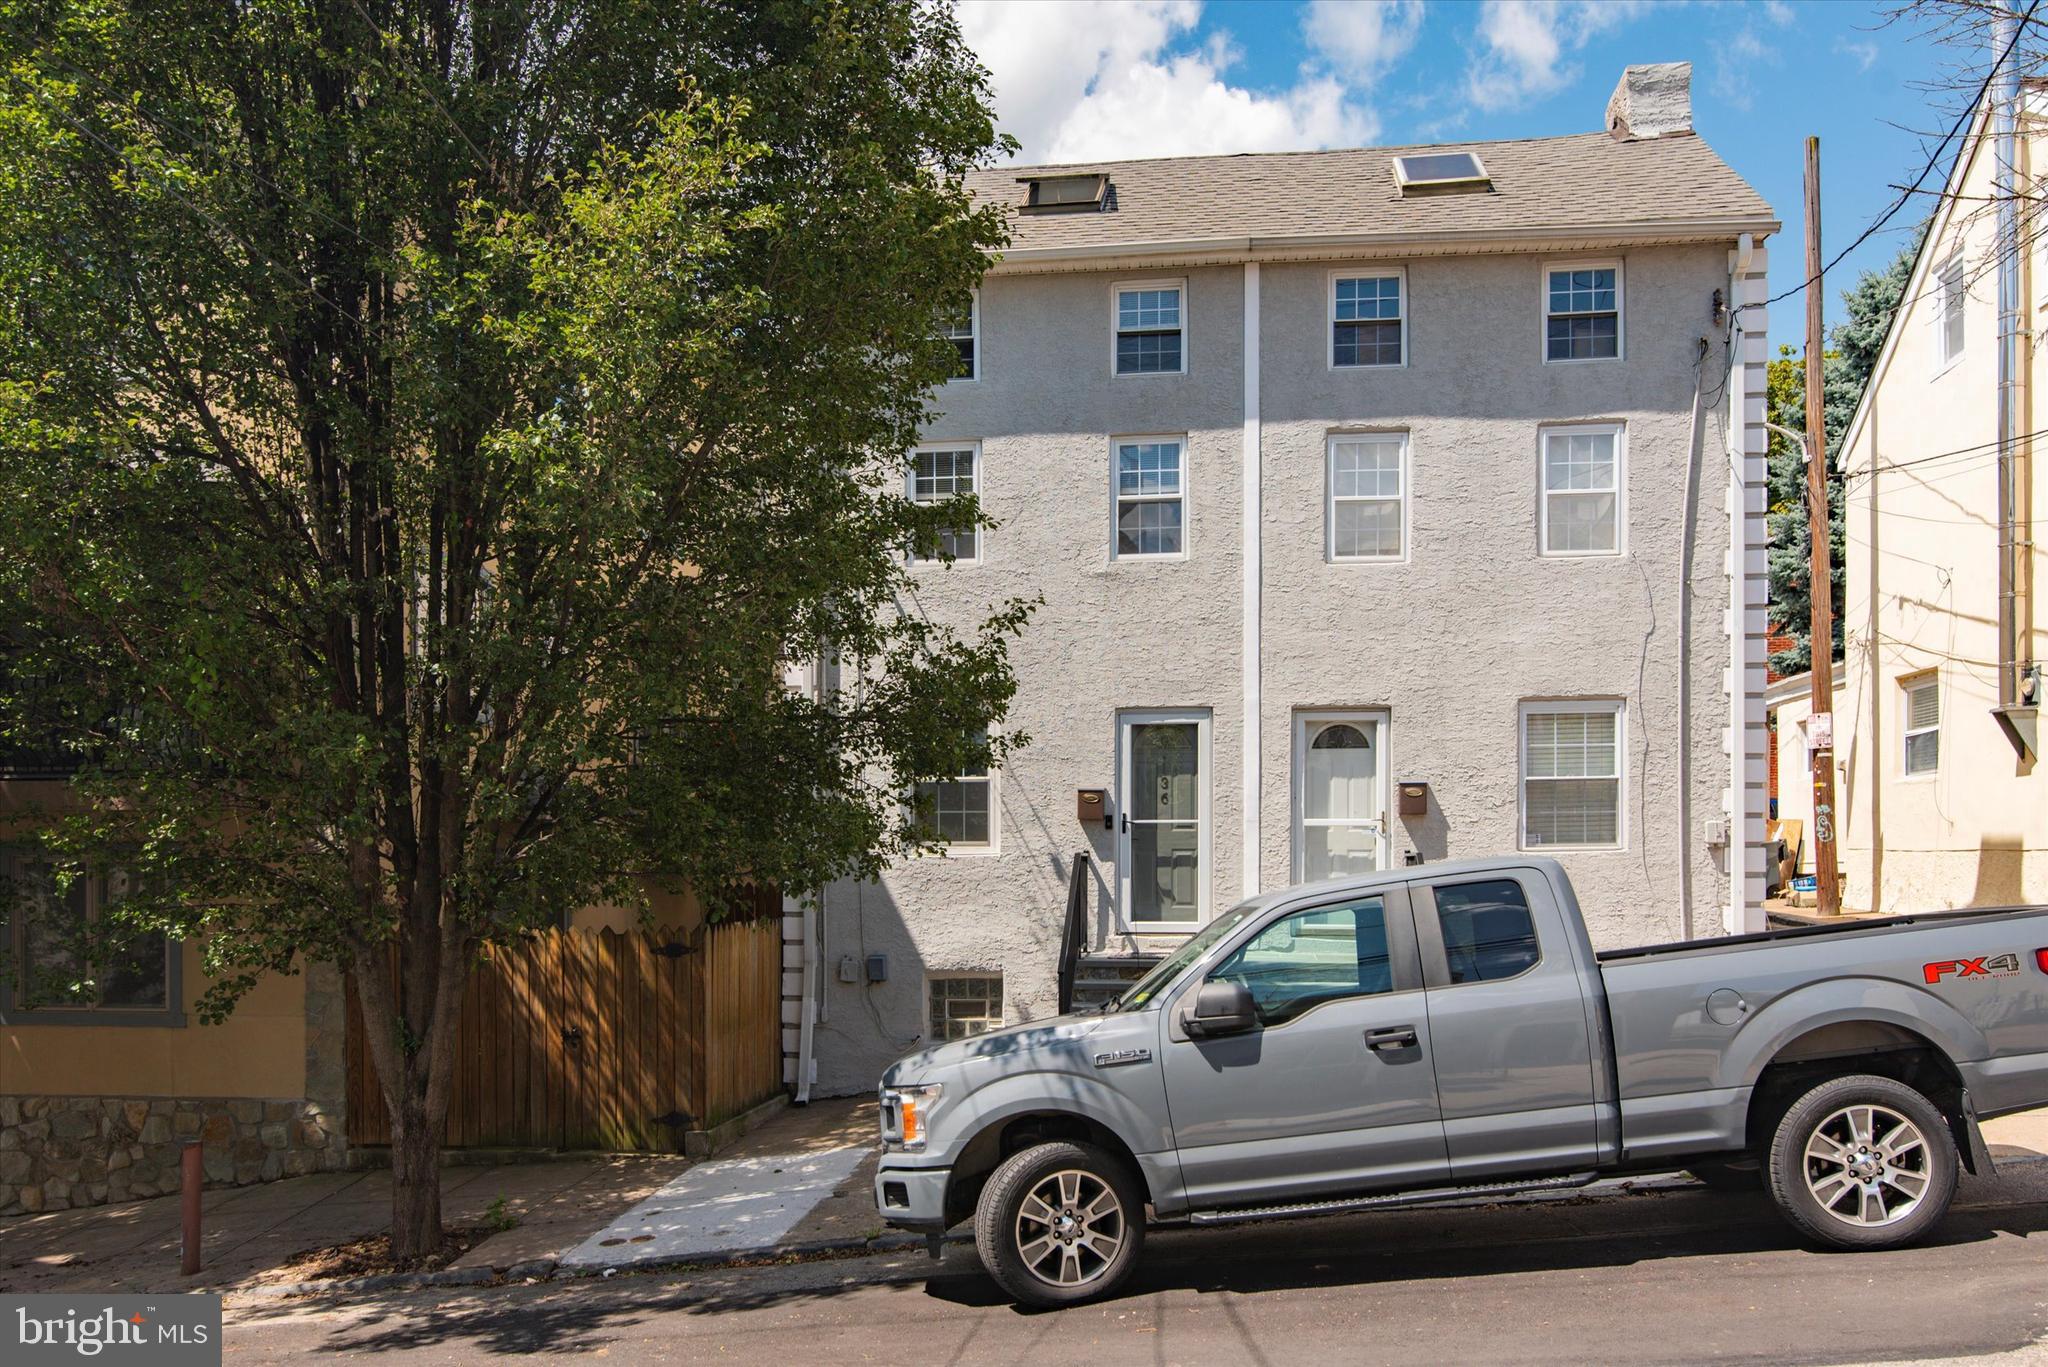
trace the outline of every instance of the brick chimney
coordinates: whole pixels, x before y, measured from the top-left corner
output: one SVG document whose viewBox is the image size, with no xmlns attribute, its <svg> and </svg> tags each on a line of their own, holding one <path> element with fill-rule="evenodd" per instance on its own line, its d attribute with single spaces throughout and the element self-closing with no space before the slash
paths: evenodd
<svg viewBox="0 0 2048 1367">
<path fill-rule="evenodd" d="M 1606 107 L 1606 128 L 1617 140 L 1632 141 L 1693 134 L 1690 94 L 1691 65 L 1688 61 L 1627 66 Z"/>
</svg>

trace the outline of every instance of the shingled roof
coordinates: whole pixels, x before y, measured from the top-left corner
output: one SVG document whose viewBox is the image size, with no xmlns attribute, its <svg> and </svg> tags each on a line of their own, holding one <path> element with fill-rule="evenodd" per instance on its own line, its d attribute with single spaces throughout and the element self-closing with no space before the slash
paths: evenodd
<svg viewBox="0 0 2048 1367">
<path fill-rule="evenodd" d="M 1763 198 L 1694 134 L 1628 141 L 1598 132 L 1550 138 L 1309 152 L 1187 157 L 1032 167 L 1001 166 L 973 173 L 968 184 L 976 195 L 1017 207 L 1026 197 L 1020 178 L 1079 173 L 1107 174 L 1110 187 L 1101 210 L 1011 213 L 1011 258 L 1084 254 L 1242 239 L 1276 244 L 1321 238 L 1419 240 L 1642 235 L 1707 236 L 1773 232 L 1779 227 Z M 1402 195 L 1393 175 L 1392 159 L 1402 155 L 1461 151 L 1478 153 L 1491 179 L 1491 189 Z"/>
</svg>

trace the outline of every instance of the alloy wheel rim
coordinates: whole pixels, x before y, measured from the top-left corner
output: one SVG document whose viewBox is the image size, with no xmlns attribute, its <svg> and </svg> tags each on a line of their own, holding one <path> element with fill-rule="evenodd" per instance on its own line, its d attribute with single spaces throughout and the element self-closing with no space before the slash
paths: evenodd
<svg viewBox="0 0 2048 1367">
<path fill-rule="evenodd" d="M 1105 1275 L 1128 1236 L 1124 1209 L 1113 1188 L 1094 1174 L 1071 1168 L 1048 1175 L 1033 1186 L 1020 1205 L 1013 1234 L 1016 1249 L 1025 1267 L 1039 1280 L 1053 1286 L 1067 1288 L 1085 1285 Z"/>
<path fill-rule="evenodd" d="M 1809 1191 L 1828 1216 L 1861 1229 L 1893 1225 L 1918 1210 L 1933 1182 L 1931 1149 L 1919 1126 L 1908 1117 L 1886 1106 L 1864 1104 L 1845 1107 L 1829 1115 L 1812 1129 L 1804 1153 L 1804 1169 Z"/>
</svg>

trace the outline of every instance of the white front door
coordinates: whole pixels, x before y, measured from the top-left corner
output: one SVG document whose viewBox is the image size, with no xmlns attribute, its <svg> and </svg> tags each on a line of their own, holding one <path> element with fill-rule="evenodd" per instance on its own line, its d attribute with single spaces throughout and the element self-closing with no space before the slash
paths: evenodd
<svg viewBox="0 0 2048 1367">
<path fill-rule="evenodd" d="M 1120 905 L 1126 926 L 1136 931 L 1190 929 L 1207 920 L 1209 908 L 1209 872 L 1208 712 L 1128 712 L 1119 716 L 1118 864 Z"/>
<path fill-rule="evenodd" d="M 1294 873 L 1297 880 L 1306 882 L 1360 875 L 1387 867 L 1390 861 L 1387 809 L 1386 720 L 1381 712 L 1298 714 L 1295 727 Z"/>
</svg>

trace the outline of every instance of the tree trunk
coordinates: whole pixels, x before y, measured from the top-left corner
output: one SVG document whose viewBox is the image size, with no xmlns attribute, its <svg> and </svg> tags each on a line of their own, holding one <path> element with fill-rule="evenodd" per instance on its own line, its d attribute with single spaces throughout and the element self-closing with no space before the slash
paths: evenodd
<svg viewBox="0 0 2048 1367">
<path fill-rule="evenodd" d="M 409 1098 L 403 1114 L 392 1116 L 391 1187 L 391 1255 L 400 1264 L 422 1258 L 439 1250 L 443 1241 L 439 1163 L 442 1135 L 441 1123 L 429 1121 L 424 1104 Z"/>
<path fill-rule="evenodd" d="M 461 974 L 434 973 L 429 991 L 435 1007 L 421 1027 L 404 1026 L 394 1006 L 405 976 L 387 953 L 359 954 L 355 977 L 365 1036 L 390 1124 L 392 1195 L 390 1238 L 393 1259 L 402 1262 L 425 1257 L 442 1247 L 439 1157 L 443 1142 L 455 1060 L 454 1038 L 460 1002 Z M 412 1052 L 401 1047 L 401 1037 L 419 1041 Z M 443 957 L 455 957 L 445 945 Z"/>
</svg>

